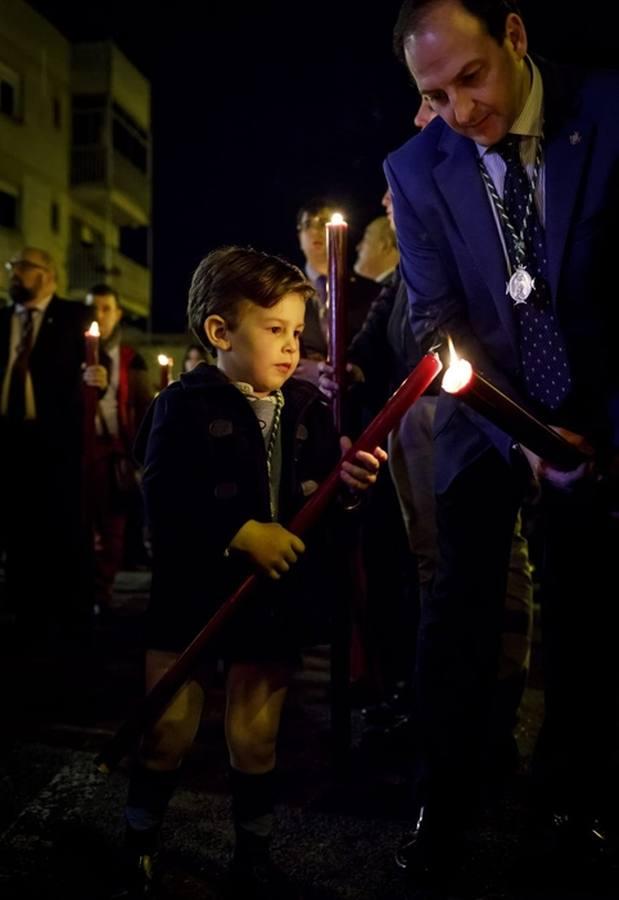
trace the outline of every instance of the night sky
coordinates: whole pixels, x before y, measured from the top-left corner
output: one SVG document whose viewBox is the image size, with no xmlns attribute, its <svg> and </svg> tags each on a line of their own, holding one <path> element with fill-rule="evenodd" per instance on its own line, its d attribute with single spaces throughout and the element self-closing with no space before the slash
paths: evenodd
<svg viewBox="0 0 619 900">
<path fill-rule="evenodd" d="M 381 212 L 380 201 L 385 186 L 382 171 L 382 158 L 410 136 L 417 95 L 391 52 L 391 32 L 401 0 L 365 4 L 371 11 L 360 12 L 363 4 L 349 0 L 236 4 L 222 0 L 176 1 L 155 14 L 153 3 L 113 0 L 88 4 L 56 0 L 38 0 L 31 3 L 71 39 L 113 39 L 151 81 L 153 108 L 154 295 L 152 327 L 154 331 L 185 331 L 185 300 L 192 270 L 206 251 L 225 243 L 249 244 L 300 263 L 294 219 L 298 205 L 315 194 L 328 194 L 340 201 L 350 223 L 351 251 L 367 221 Z M 588 2 L 586 18 L 568 17 L 561 0 L 525 0 L 522 5 L 534 50 L 561 61 L 619 65 L 618 13 L 602 13 L 602 2 Z"/>
</svg>

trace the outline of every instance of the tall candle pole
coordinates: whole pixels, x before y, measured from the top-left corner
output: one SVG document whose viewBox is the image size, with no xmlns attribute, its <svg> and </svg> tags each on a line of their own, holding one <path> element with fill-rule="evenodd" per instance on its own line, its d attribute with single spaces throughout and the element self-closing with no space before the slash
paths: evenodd
<svg viewBox="0 0 619 900">
<path fill-rule="evenodd" d="M 98 398 L 98 388 L 85 384 L 84 389 L 83 444 L 82 475 L 82 514 L 85 525 L 90 527 L 92 512 L 92 466 L 94 457 L 95 435 L 95 421 Z M 99 355 L 100 329 L 97 321 L 93 320 L 88 330 L 84 333 L 85 343 L 85 362 L 87 367 L 99 365 Z"/>
<path fill-rule="evenodd" d="M 335 212 L 326 226 L 327 236 L 328 278 L 327 285 L 328 323 L 328 360 L 333 369 L 333 377 L 337 387 L 333 400 L 333 412 L 335 427 L 342 434 L 342 405 L 346 368 L 347 334 L 347 292 L 348 282 L 347 259 L 347 241 L 348 225 L 340 214 Z"/>
</svg>

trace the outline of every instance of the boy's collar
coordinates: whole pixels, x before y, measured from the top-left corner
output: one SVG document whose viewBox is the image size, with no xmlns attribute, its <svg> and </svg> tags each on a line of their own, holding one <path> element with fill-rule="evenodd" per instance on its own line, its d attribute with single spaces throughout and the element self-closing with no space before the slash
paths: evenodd
<svg viewBox="0 0 619 900">
<path fill-rule="evenodd" d="M 258 397 L 255 393 L 255 391 L 252 385 L 245 382 L 239 381 L 237 382 L 232 382 L 243 395 L 253 399 L 270 400 L 274 402 L 280 392 L 276 391 L 273 391 L 265 397 Z"/>
</svg>

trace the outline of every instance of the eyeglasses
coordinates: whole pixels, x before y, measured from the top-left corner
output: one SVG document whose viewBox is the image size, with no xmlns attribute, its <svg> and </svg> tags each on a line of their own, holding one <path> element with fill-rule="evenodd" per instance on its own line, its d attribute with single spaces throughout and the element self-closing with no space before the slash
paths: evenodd
<svg viewBox="0 0 619 900">
<path fill-rule="evenodd" d="M 304 216 L 298 226 L 299 231 L 312 229 L 310 228 L 324 229 L 331 219 L 326 217 L 315 215 L 317 216 Z"/>
<path fill-rule="evenodd" d="M 4 266 L 7 272 L 11 272 L 17 269 L 20 269 L 25 271 L 29 271 L 33 269 L 40 269 L 44 271 L 49 271 L 49 268 L 43 265 L 37 264 L 28 260 L 14 260 L 5 262 Z"/>
</svg>

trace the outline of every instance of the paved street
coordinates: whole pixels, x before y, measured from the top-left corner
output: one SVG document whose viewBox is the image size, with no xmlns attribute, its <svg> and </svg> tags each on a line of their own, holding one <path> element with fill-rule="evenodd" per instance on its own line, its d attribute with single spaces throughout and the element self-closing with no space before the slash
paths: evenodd
<svg viewBox="0 0 619 900">
<path fill-rule="evenodd" d="M 77 900 L 101 900 L 110 894 L 117 872 L 122 834 L 122 812 L 127 776 L 122 767 L 109 776 L 99 774 L 93 759 L 141 695 L 139 638 L 140 614 L 147 597 L 148 574 L 125 572 L 117 582 L 115 615 L 98 629 L 97 648 L 83 671 L 74 673 L 74 692 L 59 686 L 44 657 L 33 660 L 29 671 L 37 690 L 19 719 L 14 742 L 5 746 L 5 771 L 0 783 L 0 899 L 15 900 L 55 897 Z M 371 745 L 361 741 L 361 715 L 353 711 L 353 748 L 344 765 L 334 764 L 329 714 L 329 648 L 315 648 L 294 685 L 285 716 L 280 745 L 280 798 L 274 856 L 304 899 L 353 898 L 360 900 L 420 900 L 428 895 L 417 890 L 393 864 L 393 849 L 408 826 L 406 740 L 400 736 Z M 211 691 L 207 714 L 165 822 L 165 885 L 169 896 L 181 900 L 221 899 L 232 845 L 221 721 L 223 694 L 220 684 Z M 523 776 L 511 784 L 503 817 L 490 819 L 471 835 L 470 854 L 447 895 L 453 900 L 617 900 L 617 867 L 566 867 L 561 877 L 536 870 L 533 862 L 523 862 L 519 841 L 523 829 Z M 536 666 L 524 701 L 518 738 L 525 761 L 540 723 L 542 700 Z M 6 686 L 15 676 L 4 653 L 1 676 Z"/>
</svg>

